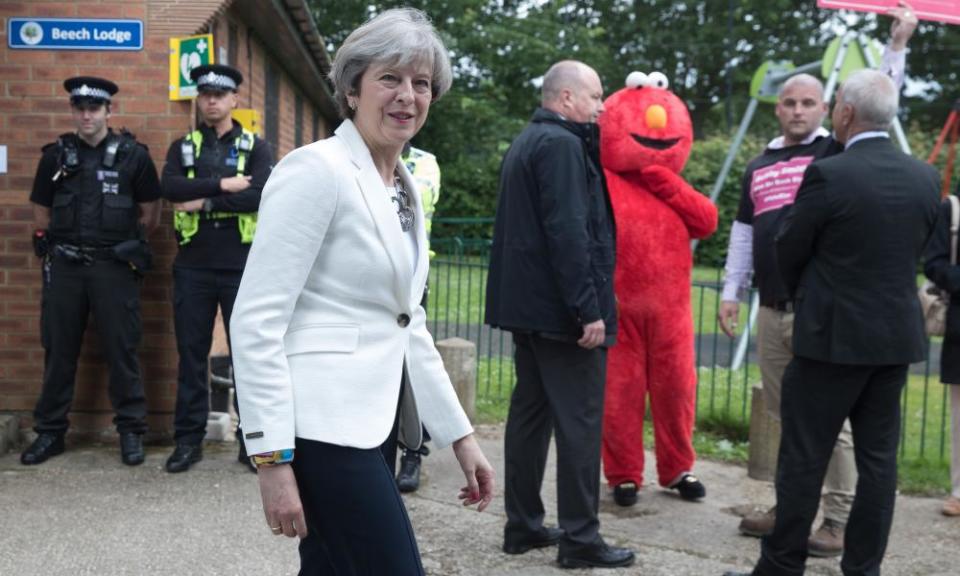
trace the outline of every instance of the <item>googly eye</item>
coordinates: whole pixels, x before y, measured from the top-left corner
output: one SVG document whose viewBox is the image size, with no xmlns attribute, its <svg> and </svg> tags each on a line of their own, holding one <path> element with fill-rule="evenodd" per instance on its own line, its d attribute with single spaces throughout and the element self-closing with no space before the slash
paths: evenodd
<svg viewBox="0 0 960 576">
<path fill-rule="evenodd" d="M 659 72 L 654 72 L 648 75 L 648 86 L 664 89 L 667 89 L 669 86 L 669 82 L 667 78 L 663 73 Z"/>
<path fill-rule="evenodd" d="M 627 76 L 625 83 L 628 88 L 641 88 L 649 85 L 649 78 L 644 72 L 634 71 Z"/>
</svg>

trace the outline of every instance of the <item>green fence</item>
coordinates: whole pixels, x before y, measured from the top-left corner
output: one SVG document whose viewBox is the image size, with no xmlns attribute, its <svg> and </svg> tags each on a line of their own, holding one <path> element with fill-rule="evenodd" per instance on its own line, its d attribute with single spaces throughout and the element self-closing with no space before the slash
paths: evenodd
<svg viewBox="0 0 960 576">
<path fill-rule="evenodd" d="M 448 237 L 432 240 L 432 247 L 437 253 L 431 263 L 428 305 L 428 326 L 436 339 L 459 337 L 472 341 L 478 349 L 477 400 L 481 414 L 486 407 L 493 416 L 504 415 L 514 383 L 513 348 L 510 334 L 487 326 L 483 323 L 489 240 Z M 697 375 L 697 427 L 720 433 L 732 440 L 747 439 L 751 408 L 751 386 L 761 381 L 752 334 L 748 340 L 745 360 L 737 370 L 730 369 L 737 343 L 723 334 L 718 325 L 716 312 L 720 303 L 722 272 L 719 267 L 698 267 L 694 270 L 691 293 L 693 318 L 676 320 L 694 322 Z M 902 397 L 901 467 L 932 468 L 939 479 L 945 476 L 944 467 L 948 464 L 950 451 L 949 411 L 947 395 L 938 380 L 940 339 L 932 339 L 928 361 L 911 366 L 908 382 Z M 742 305 L 739 326 L 747 326 L 747 305 Z M 489 223 L 490 219 L 460 219 L 467 224 Z"/>
</svg>

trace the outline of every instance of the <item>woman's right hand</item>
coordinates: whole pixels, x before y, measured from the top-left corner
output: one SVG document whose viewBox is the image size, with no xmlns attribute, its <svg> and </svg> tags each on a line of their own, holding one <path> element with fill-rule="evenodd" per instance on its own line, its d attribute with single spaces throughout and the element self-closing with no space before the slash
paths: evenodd
<svg viewBox="0 0 960 576">
<path fill-rule="evenodd" d="M 271 530 L 276 535 L 304 538 L 307 534 L 305 518 L 294 473 L 290 464 L 277 465 L 258 468 L 258 477 L 264 512 L 267 523 Z"/>
</svg>

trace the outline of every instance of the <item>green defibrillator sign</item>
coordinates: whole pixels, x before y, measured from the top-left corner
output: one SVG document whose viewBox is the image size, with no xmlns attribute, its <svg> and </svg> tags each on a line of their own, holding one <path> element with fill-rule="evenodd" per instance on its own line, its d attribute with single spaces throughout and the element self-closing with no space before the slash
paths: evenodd
<svg viewBox="0 0 960 576">
<path fill-rule="evenodd" d="M 169 68 L 169 100 L 182 100 L 194 98 L 197 94 L 196 86 L 190 77 L 191 70 L 200 66 L 214 63 L 213 37 L 212 34 L 175 38 L 170 38 L 169 43 L 170 49 Z"/>
</svg>

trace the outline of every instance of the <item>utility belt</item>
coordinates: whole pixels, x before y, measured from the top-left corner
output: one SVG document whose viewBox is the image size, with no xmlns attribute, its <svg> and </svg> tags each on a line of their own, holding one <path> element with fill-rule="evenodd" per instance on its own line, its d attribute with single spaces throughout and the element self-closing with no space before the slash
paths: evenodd
<svg viewBox="0 0 960 576">
<path fill-rule="evenodd" d="M 75 264 L 90 266 L 99 261 L 108 261 L 115 260 L 128 264 L 135 272 L 142 273 L 150 269 L 152 265 L 152 254 L 147 243 L 138 239 L 131 239 L 109 247 L 91 246 L 78 245 L 64 242 L 55 242 L 49 252 L 50 256 Z"/>
<path fill-rule="evenodd" d="M 55 258 L 58 258 L 75 264 L 92 265 L 95 261 L 104 260 L 113 260 L 115 257 L 112 247 L 99 247 L 78 245 L 66 243 L 55 243 L 49 253 Z"/>
</svg>

